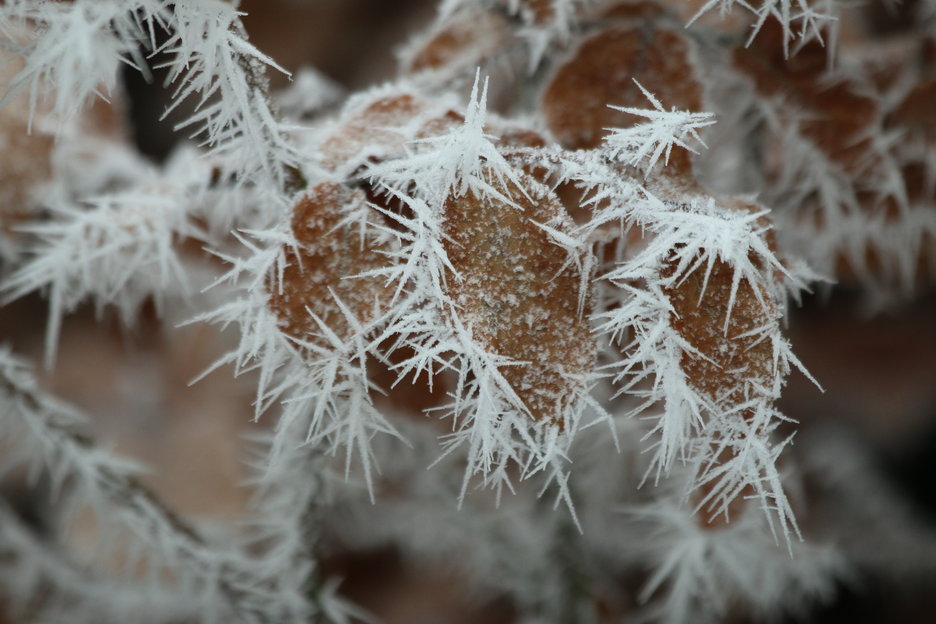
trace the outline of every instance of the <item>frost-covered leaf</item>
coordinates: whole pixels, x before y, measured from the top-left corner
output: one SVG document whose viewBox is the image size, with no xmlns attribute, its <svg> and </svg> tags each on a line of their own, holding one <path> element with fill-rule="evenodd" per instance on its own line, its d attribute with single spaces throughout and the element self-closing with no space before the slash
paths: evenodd
<svg viewBox="0 0 936 624">
<path fill-rule="evenodd" d="M 446 99 L 431 99 L 409 89 L 384 88 L 361 94 L 349 100 L 338 120 L 321 141 L 321 162 L 326 169 L 346 175 L 355 174 L 363 166 L 404 154 L 404 143 L 419 137 L 431 136 L 450 129 L 464 119 L 450 111 Z"/>
<path fill-rule="evenodd" d="M 471 70 L 480 65 L 509 42 L 507 19 L 498 12 L 476 5 L 467 5 L 464 10 L 437 23 L 436 27 L 409 44 L 402 54 L 401 64 L 405 70 L 414 73 L 432 71 L 448 78 L 466 70 Z"/>
<path fill-rule="evenodd" d="M 37 237 L 38 241 L 31 250 L 32 259 L 20 267 L 1 284 L 6 300 L 16 299 L 35 291 L 47 291 L 50 309 L 47 337 L 47 358 L 51 364 L 56 348 L 62 317 L 87 298 L 91 298 L 99 309 L 105 305 L 116 305 L 125 324 L 131 325 L 143 301 L 152 297 L 159 308 L 167 298 L 186 293 L 189 283 L 179 246 L 183 239 L 205 237 L 184 211 L 185 206 L 179 200 L 179 189 L 157 187 L 93 198 L 84 204 L 72 204 L 66 201 L 54 206 L 55 218 L 46 222 L 25 226 L 21 230 Z"/>
<path fill-rule="evenodd" d="M 363 192 L 335 183 L 323 182 L 306 192 L 299 200 L 293 210 L 291 227 L 295 242 L 285 245 L 286 263 L 269 276 L 270 307 L 280 320 L 282 330 L 295 340 L 306 342 L 321 342 L 322 324 L 342 340 L 346 340 L 356 331 L 354 325 L 366 326 L 382 314 L 392 292 L 379 277 L 359 275 L 386 265 L 387 244 L 375 239 L 369 231 L 367 223 L 369 209 Z"/>
<path fill-rule="evenodd" d="M 502 368 L 502 374 L 532 418 L 563 424 L 563 413 L 584 389 L 583 383 L 594 368 L 596 348 L 587 319 L 588 309 L 579 310 L 580 267 L 569 261 L 567 251 L 553 242 L 539 224 L 548 223 L 558 231 L 571 231 L 571 222 L 555 196 L 528 177 L 523 177 L 520 190 L 502 186 L 501 194 L 512 198 L 513 205 L 493 197 L 480 197 L 471 191 L 462 196 L 454 195 L 447 200 L 443 212 L 444 246 L 454 272 L 447 285 L 458 315 L 480 346 L 514 363 Z"/>
<path fill-rule="evenodd" d="M 638 121 L 621 109 L 632 107 L 640 108 L 646 104 L 646 97 L 634 84 L 635 79 L 664 104 L 683 110 L 703 111 L 702 86 L 697 80 L 689 41 L 679 32 L 653 27 L 649 35 L 638 29 L 617 26 L 604 29 L 584 40 L 571 59 L 565 62 L 554 74 L 543 95 L 543 115 L 548 126 L 562 146 L 573 149 L 598 147 L 609 128 L 626 128 Z"/>
<path fill-rule="evenodd" d="M 719 404 L 730 406 L 744 405 L 757 392 L 770 395 L 777 391 L 774 370 L 774 351 L 768 331 L 777 324 L 779 313 L 761 283 L 736 280 L 734 268 L 722 260 L 715 260 L 709 264 L 703 265 L 675 280 L 670 280 L 677 266 L 672 262 L 661 271 L 661 278 L 669 284 L 662 291 L 672 307 L 670 324 L 691 349 L 684 352 L 681 366 L 693 386 Z"/>
</svg>

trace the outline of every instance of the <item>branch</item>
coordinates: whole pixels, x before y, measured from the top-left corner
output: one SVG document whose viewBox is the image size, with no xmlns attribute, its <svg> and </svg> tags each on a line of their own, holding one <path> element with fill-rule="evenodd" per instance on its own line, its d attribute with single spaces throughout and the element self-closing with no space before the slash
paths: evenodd
<svg viewBox="0 0 936 624">
<path fill-rule="evenodd" d="M 262 624 L 276 620 L 272 613 L 275 603 L 264 581 L 250 567 L 250 563 L 239 553 L 215 548 L 136 478 L 136 467 L 96 447 L 92 438 L 78 431 L 83 419 L 70 408 L 46 395 L 40 390 L 25 364 L 12 356 L 8 350 L 0 350 L 0 405 L 5 416 L 0 433 L 11 449 L 3 458 L 1 468 L 8 470 L 18 465 L 27 465 L 33 475 L 43 468 L 48 472 L 53 493 L 59 493 L 67 482 L 72 503 L 90 506 L 100 521 L 114 521 L 135 536 L 147 549 L 151 563 L 158 562 L 173 569 L 184 585 L 198 585 L 206 613 L 212 614 L 211 620 Z"/>
</svg>

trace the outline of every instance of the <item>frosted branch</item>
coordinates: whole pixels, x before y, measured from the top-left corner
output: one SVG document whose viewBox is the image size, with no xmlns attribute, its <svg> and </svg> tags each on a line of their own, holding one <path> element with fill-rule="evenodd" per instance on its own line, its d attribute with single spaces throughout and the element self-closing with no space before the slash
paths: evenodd
<svg viewBox="0 0 936 624">
<path fill-rule="evenodd" d="M 7 352 L 0 352 L 0 400 L 8 417 L 2 429 L 3 439 L 16 441 L 4 458 L 3 467 L 6 471 L 17 465 L 26 465 L 34 475 L 39 469 L 48 473 L 53 492 L 67 488 L 70 501 L 91 507 L 97 518 L 120 524 L 145 546 L 155 562 L 169 566 L 199 588 L 204 613 L 213 621 L 239 621 L 258 624 L 275 621 L 269 610 L 277 603 L 265 585 L 239 553 L 210 545 L 192 528 L 137 479 L 135 467 L 99 449 L 88 436 L 80 432 L 82 418 L 70 408 L 48 397 L 39 389 L 25 365 Z"/>
</svg>

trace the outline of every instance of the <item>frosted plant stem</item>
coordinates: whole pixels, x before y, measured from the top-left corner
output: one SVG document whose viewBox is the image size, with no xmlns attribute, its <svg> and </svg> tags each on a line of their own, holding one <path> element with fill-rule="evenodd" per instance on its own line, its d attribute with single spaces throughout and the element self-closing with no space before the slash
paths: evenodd
<svg viewBox="0 0 936 624">
<path fill-rule="evenodd" d="M 19 433 L 17 448 L 4 458 L 5 467 L 22 463 L 48 470 L 54 491 L 67 482 L 76 496 L 82 493 L 93 509 L 106 505 L 113 509 L 126 527 L 161 559 L 180 562 L 201 583 L 206 594 L 217 594 L 224 608 L 218 615 L 233 620 L 260 624 L 273 621 L 262 607 L 263 586 L 236 553 L 225 553 L 215 549 L 195 530 L 134 476 L 132 466 L 98 448 L 92 438 L 77 429 L 82 419 L 66 406 L 43 394 L 29 373 L 27 367 L 4 351 L 0 351 L 0 401 L 7 416 L 0 432 L 4 437 L 12 438 L 11 433 Z"/>
<path fill-rule="evenodd" d="M 174 588 L 111 581 L 93 576 L 55 550 L 53 543 L 47 542 L 28 528 L 12 509 L 0 501 L 0 585 L 12 602 L 9 606 L 15 614 L 24 614 L 31 622 L 40 617 L 44 621 L 63 621 L 67 617 L 69 622 L 130 621 L 142 617 L 148 622 L 192 621 L 198 612 L 197 604 L 191 595 Z"/>
</svg>

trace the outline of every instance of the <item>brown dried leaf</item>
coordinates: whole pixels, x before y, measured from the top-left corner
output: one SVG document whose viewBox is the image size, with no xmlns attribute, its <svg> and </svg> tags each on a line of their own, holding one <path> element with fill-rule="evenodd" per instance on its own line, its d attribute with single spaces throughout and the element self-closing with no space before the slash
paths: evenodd
<svg viewBox="0 0 936 624">
<path fill-rule="evenodd" d="M 732 410 L 757 397 L 771 398 L 775 380 L 773 342 L 754 331 L 776 322 L 779 313 L 763 285 L 741 280 L 738 285 L 733 304 L 729 309 L 735 270 L 730 264 L 719 260 L 715 262 L 706 279 L 706 265 L 700 266 L 664 291 L 673 309 L 670 316 L 670 324 L 697 352 L 684 351 L 680 364 L 690 383 L 696 390 L 727 411 Z M 699 525 L 709 529 L 724 528 L 729 522 L 727 517 L 736 517 L 747 508 L 746 497 L 754 494 L 754 489 L 747 485 L 728 507 L 728 513 L 709 518 L 699 515 Z M 705 499 L 718 485 L 718 479 L 703 484 L 693 497 L 698 501 Z M 718 463 L 729 460 L 731 453 L 725 448 L 716 459 Z M 664 267 L 663 276 L 671 276 L 677 267 L 672 263 Z M 753 411 L 746 409 L 742 415 L 749 419 Z"/>
<path fill-rule="evenodd" d="M 414 117 L 426 110 L 426 102 L 412 94 L 405 93 L 396 95 L 381 97 L 351 115 L 321 143 L 322 164 L 332 170 L 363 154 L 395 153 L 401 151 L 406 138 L 399 133 L 389 129 L 404 125 Z"/>
<path fill-rule="evenodd" d="M 936 145 L 936 79 L 928 79 L 917 84 L 888 118 L 889 123 L 906 128 L 914 139 L 921 138 L 932 144 Z"/>
<path fill-rule="evenodd" d="M 481 59 L 488 57 L 493 54 L 508 41 L 507 21 L 503 16 L 495 12 L 480 10 L 458 16 L 429 37 L 425 43 L 410 51 L 403 63 L 404 71 L 411 72 L 449 68 L 473 68 L 481 63 Z"/>
<path fill-rule="evenodd" d="M 54 138 L 40 130 L 41 120 L 49 114 L 42 106 L 38 106 L 31 133 L 30 130 L 29 94 L 24 93 L 17 96 L 0 109 L 0 209 L 0 234 L 9 234 L 18 225 L 30 218 L 37 208 L 32 194 L 36 185 L 49 179 L 51 175 L 50 157 L 54 144 Z M 3 52 L 0 56 L 0 83 L 12 80 L 23 67 L 23 59 Z M 27 33 L 7 33 L 14 41 Z"/>
<path fill-rule="evenodd" d="M 414 93 L 402 93 L 378 96 L 372 102 L 346 113 L 341 123 L 328 134 L 320 145 L 321 163 L 331 171 L 336 171 L 352 162 L 358 164 L 377 161 L 403 154 L 405 142 L 415 139 L 443 134 L 464 121 L 461 115 L 436 102 Z"/>
<path fill-rule="evenodd" d="M 527 175 L 521 173 L 521 182 L 530 199 L 517 189 L 498 188 L 500 192 L 513 198 L 516 208 L 496 199 L 476 197 L 472 192 L 460 197 L 450 197 L 445 206 L 445 246 L 449 259 L 461 278 L 448 280 L 449 293 L 460 308 L 460 315 L 476 341 L 491 351 L 527 364 L 503 367 L 502 373 L 535 420 L 548 420 L 561 425 L 563 412 L 580 388 L 569 376 L 586 374 L 594 368 L 597 348 L 587 320 L 587 309 L 580 315 L 578 308 L 580 273 L 574 265 L 567 265 L 567 252 L 554 244 L 536 223 L 548 223 L 560 229 L 571 229 L 571 223 L 561 204 L 554 195 Z"/>
<path fill-rule="evenodd" d="M 770 340 L 760 340 L 758 336 L 745 334 L 774 322 L 779 314 L 763 286 L 740 280 L 729 317 L 729 306 L 734 270 L 728 263 L 716 260 L 706 282 L 706 266 L 700 266 L 673 286 L 664 290 L 673 308 L 670 320 L 672 327 L 700 353 L 684 353 L 681 366 L 695 388 L 719 404 L 730 406 L 739 405 L 750 399 L 746 390 L 754 386 L 770 389 L 773 384 L 773 348 Z M 663 271 L 664 276 L 671 276 L 676 267 L 670 264 Z M 729 320 L 725 331 L 725 318 Z"/>
<path fill-rule="evenodd" d="M 379 252 L 387 250 L 386 244 L 367 239 L 362 241 L 358 228 L 340 225 L 346 206 L 365 204 L 365 193 L 334 182 L 323 182 L 308 191 L 294 207 L 292 221 L 293 233 L 300 246 L 298 252 L 290 248 L 286 249 L 288 261 L 280 284 L 272 274 L 268 279 L 270 291 L 269 306 L 279 318 L 282 331 L 295 339 L 317 342 L 316 334 L 320 333 L 319 327 L 308 311 L 314 312 L 341 340 L 352 334 L 351 325 L 333 297 L 332 292 L 343 302 L 358 321 L 368 323 L 375 318 L 392 293 L 378 277 L 345 278 L 386 265 L 387 259 Z"/>
<path fill-rule="evenodd" d="M 626 0 L 613 3 L 608 6 L 601 7 L 600 16 L 604 18 L 610 18 L 634 20 L 647 20 L 657 18 L 662 16 L 666 13 L 666 9 L 658 2 L 651 0 L 647 1 L 641 0 Z"/>
<path fill-rule="evenodd" d="M 4 146 L 0 154 L 0 232 L 10 232 L 18 224 L 29 218 L 36 208 L 32 193 L 35 186 L 51 177 L 50 155 L 54 144 L 53 137 L 35 131 L 31 134 L 27 132 L 28 121 L 25 114 L 21 115 L 13 108 L 0 109 L 0 140 Z"/>
<path fill-rule="evenodd" d="M 869 139 L 860 140 L 878 121 L 878 106 L 872 98 L 860 95 L 857 86 L 846 81 L 829 84 L 825 81 L 828 51 L 817 41 L 810 42 L 788 58 L 784 58 L 782 41 L 784 36 L 780 26 L 775 20 L 768 20 L 750 47 L 738 47 L 734 53 L 734 63 L 736 67 L 753 78 L 758 92 L 765 96 L 782 96 L 787 103 L 809 114 L 809 118 L 801 122 L 801 131 L 832 159 L 853 173 L 858 174 L 867 164 Z"/>
<path fill-rule="evenodd" d="M 543 112 L 547 125 L 563 146 L 571 149 L 596 148 L 608 133 L 605 129 L 613 127 L 626 128 L 641 122 L 640 118 L 612 109 L 607 105 L 646 108 L 651 105 L 633 82 L 635 78 L 667 108 L 674 107 L 685 110 L 700 111 L 703 107 L 703 91 L 691 61 L 689 43 L 683 35 L 672 30 L 625 27 L 606 28 L 585 40 L 572 58 L 560 67 L 545 91 L 543 99 Z M 691 154 L 676 147 L 664 172 L 691 175 Z"/>
</svg>

